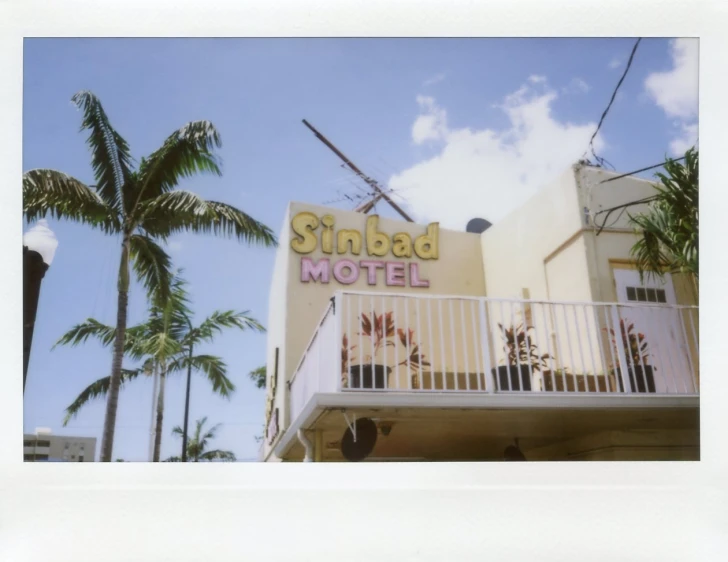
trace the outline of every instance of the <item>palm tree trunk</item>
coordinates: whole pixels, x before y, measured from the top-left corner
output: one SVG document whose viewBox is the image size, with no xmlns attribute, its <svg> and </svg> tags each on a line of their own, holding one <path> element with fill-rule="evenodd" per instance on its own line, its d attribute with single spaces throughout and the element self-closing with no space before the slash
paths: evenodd
<svg viewBox="0 0 728 562">
<path fill-rule="evenodd" d="M 150 424 L 150 431 L 148 447 L 148 459 L 151 463 L 153 457 L 155 434 L 155 423 L 156 405 L 158 392 L 159 374 L 158 369 L 159 365 L 155 360 L 153 368 L 153 390 L 151 403 Z"/>
<path fill-rule="evenodd" d="M 114 343 L 113 359 L 102 438 L 100 462 L 111 462 L 112 458 L 114 436 L 119 392 L 121 380 L 121 372 L 127 320 L 128 293 L 129 283 L 129 236 L 125 234 L 122 249 L 118 281 L 118 293 L 117 312 L 116 335 Z"/>
<path fill-rule="evenodd" d="M 159 392 L 157 406 L 157 412 L 155 436 L 153 462 L 159 462 L 161 447 L 161 442 L 163 425 L 164 405 L 164 395 L 166 376 L 166 369 L 165 365 L 162 365 L 159 384 Z"/>
</svg>

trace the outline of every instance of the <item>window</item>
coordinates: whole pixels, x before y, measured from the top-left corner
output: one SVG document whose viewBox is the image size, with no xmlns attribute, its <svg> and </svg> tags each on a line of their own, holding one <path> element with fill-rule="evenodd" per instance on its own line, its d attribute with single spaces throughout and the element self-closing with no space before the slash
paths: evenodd
<svg viewBox="0 0 728 562">
<path fill-rule="evenodd" d="M 25 439 L 24 440 L 24 447 L 33 447 L 35 444 L 35 440 Z"/>
<path fill-rule="evenodd" d="M 34 459 L 34 455 L 32 454 L 24 454 L 24 461 L 33 461 Z"/>
<path fill-rule="evenodd" d="M 626 287 L 627 298 L 629 301 L 642 302 L 662 303 L 666 303 L 666 293 L 664 289 L 649 288 L 641 287 Z"/>
<path fill-rule="evenodd" d="M 50 441 L 48 440 L 38 440 L 36 446 L 39 447 L 50 447 Z"/>
</svg>

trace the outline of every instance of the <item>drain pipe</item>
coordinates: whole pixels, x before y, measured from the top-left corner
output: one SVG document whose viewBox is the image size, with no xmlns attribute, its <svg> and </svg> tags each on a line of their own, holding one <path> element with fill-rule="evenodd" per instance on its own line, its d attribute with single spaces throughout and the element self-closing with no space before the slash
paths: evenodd
<svg viewBox="0 0 728 562">
<path fill-rule="evenodd" d="M 313 462 L 313 445 L 311 441 L 307 438 L 303 429 L 298 429 L 297 436 L 299 440 L 305 449 L 305 453 L 304 462 Z"/>
</svg>

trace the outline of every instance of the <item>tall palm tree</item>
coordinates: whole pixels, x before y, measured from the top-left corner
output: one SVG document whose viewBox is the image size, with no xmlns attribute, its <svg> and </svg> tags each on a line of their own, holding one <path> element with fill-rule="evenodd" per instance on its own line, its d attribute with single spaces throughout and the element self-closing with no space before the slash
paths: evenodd
<svg viewBox="0 0 728 562">
<path fill-rule="evenodd" d="M 122 369 L 122 386 L 144 374 L 148 376 L 159 372 L 159 388 L 156 398 L 156 425 L 153 456 L 154 462 L 159 460 L 164 411 L 164 386 L 168 376 L 188 370 L 202 371 L 212 385 L 214 393 L 228 399 L 236 387 L 227 377 L 227 367 L 220 357 L 209 355 L 190 355 L 184 345 L 189 308 L 185 281 L 178 275 L 172 279 L 170 296 L 163 306 L 152 304 L 148 320 L 142 324 L 128 328 L 124 353 L 133 360 L 144 360 L 142 366 L 134 369 Z M 56 345 L 77 345 L 84 342 L 90 337 L 97 338 L 105 347 L 115 342 L 115 328 L 103 324 L 94 319 L 90 319 L 75 326 L 60 338 Z M 95 398 L 108 395 L 111 377 L 104 377 L 89 385 L 66 410 L 64 426 L 76 415 L 82 407 Z M 237 322 L 246 321 L 253 325 L 259 325 L 256 321 L 242 313 L 217 313 L 210 316 L 214 318 L 234 316 Z M 200 331 L 204 335 L 215 330 L 209 323 L 202 322 Z"/>
<path fill-rule="evenodd" d="M 699 261 L 698 250 L 698 231 L 699 215 L 698 210 L 699 188 L 699 153 L 694 147 L 685 153 L 684 163 L 674 160 L 668 160 L 664 167 L 666 173 L 655 174 L 661 182 L 655 186 L 657 193 L 646 212 L 630 217 L 631 223 L 635 226 L 640 238 L 631 249 L 631 254 L 636 261 L 641 276 L 645 275 L 662 277 L 666 273 L 692 274 L 695 282 L 698 278 Z"/>
<path fill-rule="evenodd" d="M 185 317 L 186 323 L 185 332 L 181 339 L 182 352 L 186 353 L 188 357 L 192 357 L 196 346 L 204 342 L 211 342 L 215 336 L 227 328 L 238 328 L 242 330 L 251 329 L 258 332 L 265 332 L 265 328 L 256 320 L 249 315 L 249 311 L 239 312 L 228 310 L 226 311 L 216 311 L 211 315 L 203 320 L 197 327 L 193 326 L 189 316 Z M 188 424 L 191 382 L 191 374 L 193 366 L 190 362 L 187 372 L 184 412 L 184 420 L 182 440 L 182 460 L 186 461 L 188 438 Z"/>
<path fill-rule="evenodd" d="M 216 432 L 221 424 L 217 424 L 208 430 L 202 430 L 207 420 L 207 416 L 197 421 L 195 431 L 187 446 L 187 453 L 186 457 L 193 462 L 218 460 L 227 461 L 235 461 L 236 458 L 233 452 L 216 449 L 211 451 L 207 449 L 210 440 L 216 438 Z M 176 425 L 171 433 L 182 436 L 184 432 L 182 428 Z M 171 457 L 166 461 L 171 462 L 178 462 L 183 459 L 176 457 Z"/>
<path fill-rule="evenodd" d="M 96 184 L 90 186 L 62 172 L 48 169 L 37 169 L 26 172 L 23 177 L 23 206 L 26 219 L 32 221 L 47 215 L 86 224 L 107 234 L 121 236 L 121 248 L 117 287 L 117 315 L 111 371 L 100 458 L 104 462 L 111 462 L 119 391 L 122 380 L 122 360 L 126 333 L 128 294 L 130 286 L 130 263 L 147 291 L 157 290 L 163 299 L 167 297 L 170 277 L 170 258 L 160 245 L 173 234 L 184 231 L 231 236 L 243 241 L 268 247 L 277 245 L 275 236 L 269 228 L 235 207 L 221 202 L 205 200 L 192 192 L 175 189 L 183 178 L 202 172 L 221 173 L 215 150 L 221 146 L 220 135 L 209 121 L 191 122 L 171 134 L 159 148 L 134 167 L 129 145 L 111 125 L 98 98 L 92 92 L 80 91 L 71 99 L 83 113 L 82 130 L 89 130 L 88 143 Z"/>
</svg>

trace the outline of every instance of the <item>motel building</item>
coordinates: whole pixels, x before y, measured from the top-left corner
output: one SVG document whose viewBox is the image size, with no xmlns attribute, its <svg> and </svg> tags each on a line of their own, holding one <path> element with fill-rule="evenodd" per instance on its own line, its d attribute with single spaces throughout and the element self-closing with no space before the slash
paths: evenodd
<svg viewBox="0 0 728 562">
<path fill-rule="evenodd" d="M 625 213 L 597 213 L 654 195 L 652 182 L 577 163 L 517 210 L 491 226 L 484 221 L 471 221 L 471 232 L 442 229 L 437 223 L 419 224 L 301 203 L 290 203 L 284 221 L 271 284 L 268 327 L 266 432 L 260 454 L 263 461 L 430 461 L 699 460 L 699 340 L 697 283 L 677 274 L 641 280 L 629 256 L 636 237 Z M 627 209 L 632 214 L 646 209 L 638 204 Z M 473 209 L 474 217 L 487 214 L 487 209 Z"/>
</svg>

